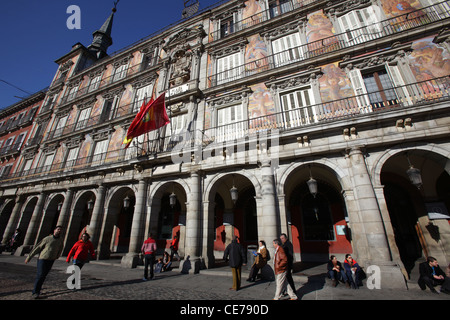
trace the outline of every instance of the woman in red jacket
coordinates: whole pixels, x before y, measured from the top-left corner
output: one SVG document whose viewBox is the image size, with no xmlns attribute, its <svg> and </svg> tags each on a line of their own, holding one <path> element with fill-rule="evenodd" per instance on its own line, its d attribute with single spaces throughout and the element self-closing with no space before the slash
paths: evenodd
<svg viewBox="0 0 450 320">
<path fill-rule="evenodd" d="M 73 264 L 78 266 L 81 269 L 88 259 L 89 254 L 93 260 L 95 256 L 94 248 L 92 243 L 89 239 L 90 237 L 88 233 L 83 233 L 81 240 L 77 241 L 72 248 L 69 253 L 67 257 L 66 262 L 70 262 L 70 259 L 73 255 Z"/>
</svg>

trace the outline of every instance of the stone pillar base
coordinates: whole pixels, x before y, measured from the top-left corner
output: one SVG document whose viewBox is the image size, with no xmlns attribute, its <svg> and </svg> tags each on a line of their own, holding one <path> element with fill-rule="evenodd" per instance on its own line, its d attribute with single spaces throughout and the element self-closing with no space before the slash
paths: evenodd
<svg viewBox="0 0 450 320">
<path fill-rule="evenodd" d="M 200 257 L 189 258 L 191 257 L 189 256 L 188 256 L 184 259 L 180 261 L 179 269 L 180 273 L 189 274 L 195 274 L 199 273 L 201 269 L 205 269 L 205 264 L 204 260 Z"/>
<path fill-rule="evenodd" d="M 33 246 L 29 245 L 23 245 L 19 247 L 18 247 L 15 252 L 14 255 L 17 256 L 23 256 L 28 253 L 31 252 Z"/>
<path fill-rule="evenodd" d="M 123 257 L 122 258 L 121 263 L 121 267 L 126 268 L 132 269 L 137 267 L 137 265 L 142 264 L 141 257 L 140 259 L 139 254 L 135 253 L 128 253 Z"/>
</svg>

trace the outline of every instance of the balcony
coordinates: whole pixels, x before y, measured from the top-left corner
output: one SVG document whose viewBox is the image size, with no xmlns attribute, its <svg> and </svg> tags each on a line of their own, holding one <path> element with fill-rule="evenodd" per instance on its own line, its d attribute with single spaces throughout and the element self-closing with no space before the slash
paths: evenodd
<svg viewBox="0 0 450 320">
<path fill-rule="evenodd" d="M 210 40 L 215 41 L 227 37 L 233 34 L 243 30 L 254 26 L 269 20 L 283 15 L 304 6 L 317 2 L 317 0 L 293 0 L 285 3 L 277 8 L 270 8 L 266 10 L 234 23 L 227 25 L 226 30 L 223 27 L 219 30 L 210 33 Z"/>
<path fill-rule="evenodd" d="M 80 174 L 103 170 L 118 168 L 129 164 L 130 160 L 135 159 L 139 161 L 143 159 L 148 160 L 150 156 L 158 155 L 158 159 L 169 155 L 174 150 L 185 150 L 189 153 L 195 147 L 205 148 L 216 143 L 220 145 L 240 141 L 245 142 L 246 137 L 259 132 L 276 129 L 281 134 L 304 128 L 310 129 L 323 124 L 329 124 L 341 120 L 377 115 L 395 110 L 436 103 L 450 101 L 450 76 L 446 76 L 403 86 L 389 88 L 396 97 L 385 102 L 377 102 L 375 95 L 386 93 L 381 91 L 303 107 L 237 122 L 193 132 L 183 131 L 177 134 L 171 134 L 136 145 L 132 144 L 128 149 L 113 150 L 108 152 L 74 160 L 31 169 L 24 172 L 14 173 L 1 177 L 2 182 L 53 177 L 64 177 L 68 175 Z M 361 101 L 369 102 L 361 105 Z"/>
<path fill-rule="evenodd" d="M 320 40 L 303 45 L 291 48 L 263 58 L 251 61 L 241 65 L 212 75 L 208 77 L 208 86 L 212 87 L 235 81 L 252 76 L 259 73 L 287 66 L 304 61 L 305 63 L 312 59 L 327 55 L 327 59 L 331 53 L 337 52 L 349 48 L 353 48 L 359 44 L 365 44 L 371 41 L 385 39 L 391 44 L 394 41 L 392 36 L 416 29 L 450 18 L 450 6 L 446 2 L 434 5 L 367 26 L 342 33 Z"/>
</svg>

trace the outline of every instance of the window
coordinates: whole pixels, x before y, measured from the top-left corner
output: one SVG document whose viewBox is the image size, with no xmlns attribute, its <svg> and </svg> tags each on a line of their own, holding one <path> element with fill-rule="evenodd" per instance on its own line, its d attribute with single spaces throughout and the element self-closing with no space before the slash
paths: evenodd
<svg viewBox="0 0 450 320">
<path fill-rule="evenodd" d="M 80 147 L 70 148 L 66 161 L 65 166 L 65 168 L 70 168 L 74 166 L 76 162 L 78 154 L 79 148 Z"/>
<path fill-rule="evenodd" d="M 49 171 L 51 168 L 53 162 L 54 156 L 56 154 L 52 153 L 45 156 L 43 164 L 41 169 L 43 173 L 44 172 Z"/>
<path fill-rule="evenodd" d="M 271 18 L 273 18 L 287 12 L 291 11 L 292 9 L 291 1 L 289 0 L 276 0 L 272 1 L 269 1 L 269 13 Z"/>
<path fill-rule="evenodd" d="M 76 130 L 81 130 L 79 129 L 85 128 L 88 122 L 91 111 L 91 107 L 89 107 L 82 110 L 81 110 L 76 126 Z"/>
<path fill-rule="evenodd" d="M 65 117 L 60 118 L 56 127 L 53 133 L 53 137 L 57 137 L 62 135 L 68 118 L 68 116 L 63 116 Z"/>
<path fill-rule="evenodd" d="M 21 133 L 16 140 L 14 145 L 14 149 L 16 150 L 20 150 L 21 147 L 24 141 L 26 134 L 27 133 Z"/>
<path fill-rule="evenodd" d="M 298 33 L 294 33 L 272 41 L 272 46 L 274 57 L 275 67 L 277 67 L 295 62 L 303 59 L 303 48 L 301 47 L 301 43 L 300 38 Z"/>
<path fill-rule="evenodd" d="M 372 71 L 361 72 L 360 70 L 356 69 L 350 71 L 350 79 L 354 88 L 358 103 L 363 112 L 369 112 L 375 109 L 395 105 L 399 103 L 398 97 L 393 85 L 400 86 L 404 85 L 404 83 L 400 73 L 396 66 L 387 66 L 387 71 L 385 67 Z M 409 99 L 408 93 L 405 87 L 400 87 L 396 89 L 399 91 L 400 96 L 405 96 Z"/>
<path fill-rule="evenodd" d="M 26 175 L 27 174 L 28 174 L 31 168 L 32 162 L 33 164 L 33 159 L 27 159 L 25 162 L 25 163 L 23 167 L 22 173 Z"/>
<path fill-rule="evenodd" d="M 187 126 L 187 113 L 179 115 L 170 118 L 170 123 L 166 125 L 165 130 L 165 137 L 170 139 L 169 140 L 169 147 L 174 147 L 175 145 L 183 140 L 185 136 L 184 134 Z"/>
<path fill-rule="evenodd" d="M 313 123 L 318 121 L 315 108 L 313 107 L 314 101 L 312 90 L 308 86 L 308 88 L 297 89 L 297 90 L 290 92 L 281 94 L 280 97 L 283 114 L 283 120 L 287 128 L 292 127 L 296 127 Z"/>
<path fill-rule="evenodd" d="M 151 99 L 153 91 L 153 84 L 151 84 L 144 87 L 137 89 L 136 92 L 133 104 L 133 108 L 132 112 L 135 113 L 139 111 L 142 105 L 145 98 L 146 103 L 147 102 Z"/>
<path fill-rule="evenodd" d="M 12 165 L 7 165 L 3 167 L 0 170 L 0 177 L 5 178 L 7 178 L 9 175 L 11 171 L 12 167 Z"/>
<path fill-rule="evenodd" d="M 220 21 L 220 32 L 221 38 L 223 38 L 230 34 L 234 32 L 234 28 L 233 17 L 230 17 L 226 19 Z"/>
<path fill-rule="evenodd" d="M 382 31 L 380 21 L 380 16 L 381 12 L 377 6 L 370 6 L 366 8 L 352 11 L 342 16 L 338 20 L 341 28 L 345 35 L 344 37 L 350 45 L 361 43 L 380 37 Z"/>
<path fill-rule="evenodd" d="M 12 142 L 13 144 L 14 137 L 9 137 L 11 138 L 8 138 L 4 144 L 2 150 L 1 148 L 1 153 L 5 153 L 9 152 L 9 151 L 11 148 Z"/>
<path fill-rule="evenodd" d="M 244 109 L 242 104 L 240 104 L 222 108 L 217 110 L 217 124 L 216 137 L 215 141 L 227 141 L 236 139 L 244 137 L 246 135 L 247 123 L 244 116 Z"/>
<path fill-rule="evenodd" d="M 116 96 L 113 98 L 109 99 L 105 101 L 100 119 L 102 120 L 100 121 L 107 121 L 113 119 L 115 112 L 116 109 L 119 102 L 119 98 Z"/>
<path fill-rule="evenodd" d="M 97 165 L 101 164 L 106 157 L 106 153 L 108 148 L 108 140 L 101 140 L 103 141 L 98 141 L 95 146 L 95 148 L 92 160 L 92 165 Z"/>
<path fill-rule="evenodd" d="M 73 87 L 69 90 L 69 92 L 67 97 L 67 101 L 69 101 L 73 100 L 76 96 L 78 89 L 78 85 L 77 85 Z"/>
<path fill-rule="evenodd" d="M 113 80 L 113 82 L 117 81 L 126 77 L 128 66 L 127 64 L 125 64 L 118 66 L 115 70 Z"/>
<path fill-rule="evenodd" d="M 217 75 L 217 84 L 221 84 L 235 80 L 239 78 L 243 75 L 243 69 L 241 59 L 241 53 L 239 52 L 217 59 L 217 69 L 216 67 L 217 72 L 216 77 Z"/>
<path fill-rule="evenodd" d="M 91 79 L 88 90 L 88 92 L 91 92 L 97 89 L 98 89 L 99 86 L 101 81 L 101 75 L 98 75 L 92 78 Z"/>
</svg>

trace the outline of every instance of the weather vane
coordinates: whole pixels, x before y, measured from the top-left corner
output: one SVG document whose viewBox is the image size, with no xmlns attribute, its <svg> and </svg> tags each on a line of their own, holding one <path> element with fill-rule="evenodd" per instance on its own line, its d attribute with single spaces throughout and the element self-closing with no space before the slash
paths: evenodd
<svg viewBox="0 0 450 320">
<path fill-rule="evenodd" d="M 198 11 L 199 7 L 199 1 L 197 0 L 184 0 L 184 7 L 185 7 L 182 12 L 182 18 L 188 18 L 192 16 Z"/>
<path fill-rule="evenodd" d="M 118 11 L 117 10 L 117 4 L 118 4 L 120 0 L 116 0 L 118 1 L 114 1 L 114 8 L 111 10 L 114 12 Z"/>
</svg>

